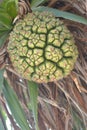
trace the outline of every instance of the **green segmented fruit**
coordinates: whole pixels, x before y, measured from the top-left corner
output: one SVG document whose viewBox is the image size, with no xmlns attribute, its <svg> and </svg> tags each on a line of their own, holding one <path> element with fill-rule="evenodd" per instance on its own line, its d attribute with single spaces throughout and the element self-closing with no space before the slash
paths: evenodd
<svg viewBox="0 0 87 130">
<path fill-rule="evenodd" d="M 74 40 L 72 35 L 63 22 L 53 16 L 53 14 L 46 12 L 37 12 L 33 13 L 28 13 L 23 19 L 18 21 L 14 27 L 13 31 L 10 33 L 8 46 L 7 48 L 12 64 L 14 68 L 23 78 L 37 82 L 41 83 L 44 82 L 49 82 L 57 80 L 62 78 L 66 76 L 70 73 L 73 68 L 75 63 L 78 56 L 78 51 Z"/>
</svg>

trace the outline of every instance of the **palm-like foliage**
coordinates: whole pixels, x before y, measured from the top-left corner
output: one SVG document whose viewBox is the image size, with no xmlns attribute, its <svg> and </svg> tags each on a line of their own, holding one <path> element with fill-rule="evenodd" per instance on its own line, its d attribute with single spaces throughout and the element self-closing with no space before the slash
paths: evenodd
<svg viewBox="0 0 87 130">
<path fill-rule="evenodd" d="M 87 124 L 87 101 L 86 103 L 87 94 L 86 96 L 87 90 L 86 91 L 87 83 L 87 69 L 86 60 L 87 60 L 86 53 L 87 55 L 86 36 L 85 29 L 86 25 L 82 25 L 87 23 L 87 21 L 85 18 L 69 13 L 59 10 L 75 11 L 77 13 L 79 12 L 82 16 L 84 12 L 84 8 L 80 8 L 82 3 L 85 7 L 85 1 L 79 1 L 81 2 L 73 1 L 75 2 L 71 1 L 66 0 L 62 1 L 58 0 L 52 1 L 44 0 L 38 1 L 40 0 L 34 0 L 26 1 L 20 0 L 20 3 L 16 0 L 4 0 L 0 6 L 0 69 L 1 67 L 0 74 L 0 119 L 1 117 L 0 124 L 0 128 L 3 130 L 3 129 L 7 130 L 6 121 L 6 117 L 8 117 L 9 118 L 13 128 L 16 130 L 27 130 L 34 129 L 39 130 L 37 129 L 44 130 L 50 129 L 53 130 L 69 130 L 78 130 L 83 129 L 81 130 L 86 130 Z M 66 78 L 56 82 L 45 84 L 37 84 L 33 82 L 30 82 L 26 80 L 21 77 L 16 73 L 15 72 L 10 62 L 10 60 L 7 52 L 6 49 L 9 38 L 9 34 L 13 28 L 16 21 L 17 20 L 27 13 L 33 11 L 31 10 L 36 11 L 37 10 L 41 11 L 46 10 L 50 11 L 54 13 L 56 17 L 61 17 L 67 19 L 63 19 L 65 23 L 69 28 L 75 37 L 79 52 L 79 57 L 74 69 L 70 75 Z M 60 8 L 60 10 L 57 9 L 53 9 L 53 6 L 55 8 Z M 9 112 L 8 107 L 9 106 L 11 113 Z M 43 5 L 47 5 L 45 7 L 41 6 Z M 38 112 L 37 109 L 37 103 L 38 105 Z M 75 8 L 79 5 L 79 8 Z M 52 7 L 52 8 L 47 8 L 49 7 L 47 6 Z M 32 112 L 33 114 L 35 116 L 32 116 Z M 38 127 L 39 124 L 39 129 Z"/>
</svg>

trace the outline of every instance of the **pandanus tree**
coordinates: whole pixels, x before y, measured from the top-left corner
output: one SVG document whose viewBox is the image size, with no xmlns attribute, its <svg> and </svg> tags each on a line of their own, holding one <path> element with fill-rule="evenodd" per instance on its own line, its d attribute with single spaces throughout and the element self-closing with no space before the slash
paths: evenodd
<svg viewBox="0 0 87 130">
<path fill-rule="evenodd" d="M 68 9 L 66 13 L 65 11 L 59 10 L 57 8 L 63 6 L 67 8 L 71 2 L 67 0 L 63 1 L 35 0 L 7 0 L 3 0 L 0 5 L 0 85 L 0 112 L 1 124 L 0 126 L 2 130 L 4 129 L 7 130 L 8 126 L 6 123 L 8 118 L 13 129 L 16 130 L 80 130 L 78 129 L 86 130 L 87 112 L 86 94 L 87 92 L 86 88 L 87 82 L 86 53 L 87 48 L 85 44 L 86 43 L 82 44 L 81 38 L 78 37 L 77 34 L 75 35 L 74 31 L 78 32 L 79 36 L 83 31 L 83 35 L 85 33 L 82 29 L 86 27 L 87 21 L 84 17 L 70 13 Z M 75 3 L 72 3 L 72 5 L 78 5 L 79 2 Z M 84 1 L 82 3 L 84 6 Z"/>
</svg>

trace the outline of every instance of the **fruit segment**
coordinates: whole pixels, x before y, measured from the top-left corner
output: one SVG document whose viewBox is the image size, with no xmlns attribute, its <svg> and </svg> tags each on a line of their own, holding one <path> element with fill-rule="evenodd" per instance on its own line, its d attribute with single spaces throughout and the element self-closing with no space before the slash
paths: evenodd
<svg viewBox="0 0 87 130">
<path fill-rule="evenodd" d="M 9 39 L 8 47 L 7 48 L 9 55 L 10 59 L 15 70 L 24 78 L 28 80 L 34 81 L 39 83 L 55 81 L 56 80 L 58 80 L 68 75 L 74 67 L 74 65 L 76 61 L 78 56 L 78 52 L 74 39 L 72 35 L 63 22 L 56 18 L 55 17 L 52 13 L 44 12 L 34 12 L 32 13 L 28 13 L 24 18 L 20 20 L 15 24 L 14 28 L 10 34 Z"/>
</svg>

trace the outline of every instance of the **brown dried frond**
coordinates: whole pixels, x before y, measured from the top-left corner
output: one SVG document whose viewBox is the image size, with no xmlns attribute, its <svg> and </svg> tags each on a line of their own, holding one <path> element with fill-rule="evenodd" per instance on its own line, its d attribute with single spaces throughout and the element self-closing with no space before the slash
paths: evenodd
<svg viewBox="0 0 87 130">
<path fill-rule="evenodd" d="M 28 1 L 23 0 L 19 0 L 18 4 L 19 10 L 19 16 L 24 16 L 22 15 L 29 13 L 27 12 L 32 12 L 29 1 L 27 0 Z"/>
<path fill-rule="evenodd" d="M 28 12 L 32 12 L 29 1 L 27 0 L 19 0 L 18 3 L 18 14 L 14 20 L 13 23 L 17 23 L 15 22 L 21 18 L 24 18 L 22 17 L 28 13 Z"/>
<path fill-rule="evenodd" d="M 5 43 L 0 49 L 0 69 L 2 69 L 6 66 L 7 62 L 7 55 L 6 48 L 7 44 Z"/>
<path fill-rule="evenodd" d="M 55 4 L 54 6 L 54 4 L 52 5 L 59 9 L 63 10 L 64 11 L 71 11 L 80 15 L 84 15 L 82 16 L 87 17 L 87 0 L 57 0 Z M 52 1 L 48 4 L 53 3 L 53 0 L 50 0 Z"/>
</svg>

